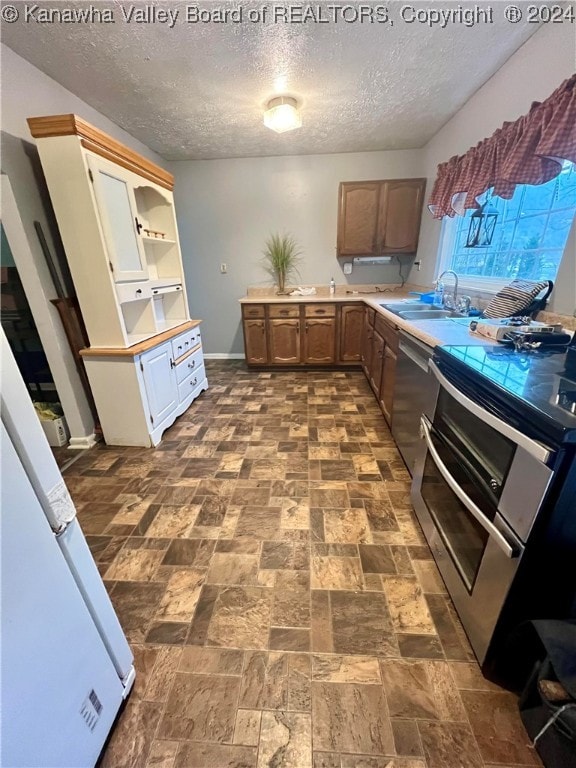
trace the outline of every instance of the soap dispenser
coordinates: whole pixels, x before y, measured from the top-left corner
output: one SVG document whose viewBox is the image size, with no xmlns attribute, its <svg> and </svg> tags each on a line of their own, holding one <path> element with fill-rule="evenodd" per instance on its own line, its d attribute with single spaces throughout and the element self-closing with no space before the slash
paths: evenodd
<svg viewBox="0 0 576 768">
<path fill-rule="evenodd" d="M 329 287 L 329 291 L 330 295 L 334 295 L 335 293 L 335 288 L 336 286 L 334 278 L 332 277 L 330 281 Z"/>
<path fill-rule="evenodd" d="M 433 299 L 433 305 L 443 307 L 444 286 L 440 280 L 436 280 L 436 284 Z"/>
</svg>

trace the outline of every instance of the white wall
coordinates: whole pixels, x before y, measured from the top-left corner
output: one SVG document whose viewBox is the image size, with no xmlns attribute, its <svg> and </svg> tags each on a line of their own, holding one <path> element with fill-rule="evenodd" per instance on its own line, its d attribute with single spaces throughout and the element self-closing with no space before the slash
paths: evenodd
<svg viewBox="0 0 576 768">
<path fill-rule="evenodd" d="M 38 282 L 42 295 L 34 295 L 34 303 L 43 302 L 45 311 L 35 315 L 35 320 L 70 430 L 72 439 L 78 448 L 89 444 L 94 424 L 57 311 L 48 301 L 56 295 L 34 227 L 34 220 L 41 223 L 52 254 L 61 251 L 61 245 L 35 146 L 26 122 L 26 117 L 74 112 L 135 150 L 155 161 L 163 163 L 157 155 L 77 97 L 2 44 L 1 48 L 2 70 L 1 94 L 2 112 L 2 170 L 9 178 L 29 249 L 24 257 L 30 259 L 29 270 L 42 278 Z"/>
<path fill-rule="evenodd" d="M 513 121 L 529 111 L 532 102 L 545 100 L 563 81 L 574 73 L 576 63 L 574 29 L 570 24 L 560 25 L 543 25 L 459 111 L 423 149 L 424 166 L 422 175 L 428 178 L 428 196 L 432 189 L 438 164 L 447 161 L 451 156 L 465 153 L 469 148 L 490 135 L 506 121 Z M 411 282 L 421 285 L 430 285 L 434 278 L 441 223 L 424 210 L 418 255 L 422 262 L 422 271 L 413 269 L 410 278 Z M 572 314 L 576 306 L 576 282 L 574 278 L 574 262 L 576 255 L 573 236 L 567 245 L 557 280 L 562 289 L 554 292 L 549 308 L 564 314 Z M 566 282 L 572 287 L 566 291 Z"/>
<path fill-rule="evenodd" d="M 305 284 L 328 284 L 332 275 L 337 284 L 385 283 L 398 281 L 398 264 L 355 268 L 351 277 L 345 277 L 336 255 L 338 187 L 340 181 L 418 177 L 421 173 L 421 156 L 418 150 L 400 151 L 179 162 L 171 163 L 170 169 L 175 175 L 175 199 L 192 317 L 203 318 L 203 339 L 207 353 L 243 353 L 239 299 L 250 285 L 271 285 L 272 281 L 260 263 L 266 238 L 273 232 L 287 232 L 297 240 L 303 252 L 299 281 Z M 228 265 L 228 273 L 222 276 L 219 270 L 221 262 Z"/>
</svg>

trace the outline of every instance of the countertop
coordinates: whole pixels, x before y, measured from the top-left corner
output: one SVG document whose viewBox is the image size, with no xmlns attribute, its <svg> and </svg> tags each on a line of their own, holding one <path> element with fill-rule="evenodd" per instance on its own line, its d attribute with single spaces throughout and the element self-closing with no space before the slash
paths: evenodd
<svg viewBox="0 0 576 768">
<path fill-rule="evenodd" d="M 408 321 L 383 308 L 382 303 L 409 301 L 413 303 L 415 299 L 405 291 L 382 291 L 375 293 L 347 293 L 337 290 L 336 295 L 321 292 L 310 296 L 279 296 L 274 294 L 246 296 L 239 300 L 241 304 L 279 303 L 283 304 L 300 303 L 346 303 L 358 301 L 371 307 L 401 330 L 405 331 L 429 346 L 446 345 L 472 345 L 491 346 L 493 342 L 474 335 L 469 332 L 467 318 L 449 318 Z"/>
</svg>

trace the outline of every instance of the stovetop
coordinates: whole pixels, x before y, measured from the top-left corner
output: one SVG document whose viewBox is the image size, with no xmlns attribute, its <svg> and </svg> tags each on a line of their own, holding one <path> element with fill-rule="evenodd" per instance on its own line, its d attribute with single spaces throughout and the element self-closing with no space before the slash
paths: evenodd
<svg viewBox="0 0 576 768">
<path fill-rule="evenodd" d="M 439 358 L 455 368 L 474 385 L 474 379 L 484 391 L 492 394 L 502 403 L 508 405 L 527 420 L 536 420 L 541 429 L 549 433 L 559 442 L 576 442 L 576 374 L 566 372 L 566 347 L 544 347 L 530 352 L 518 352 L 512 347 L 498 344 L 494 346 L 454 346 L 438 347 L 435 351 Z"/>
</svg>

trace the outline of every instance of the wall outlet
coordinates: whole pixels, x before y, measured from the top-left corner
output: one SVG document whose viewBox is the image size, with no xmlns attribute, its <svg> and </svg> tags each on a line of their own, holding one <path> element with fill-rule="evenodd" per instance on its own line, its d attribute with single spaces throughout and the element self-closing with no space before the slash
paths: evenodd
<svg viewBox="0 0 576 768">
<path fill-rule="evenodd" d="M 227 272 L 227 264 L 225 263 L 221 263 L 220 266 L 220 273 L 222 274 L 226 274 Z"/>
<path fill-rule="evenodd" d="M 348 275 L 352 274 L 352 263 L 350 262 L 345 262 L 343 266 L 343 271 L 344 275 Z"/>
<path fill-rule="evenodd" d="M 418 267 L 417 268 L 417 271 L 420 271 L 421 269 L 421 261 L 419 260 L 414 262 L 414 266 Z"/>
</svg>

